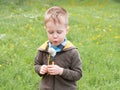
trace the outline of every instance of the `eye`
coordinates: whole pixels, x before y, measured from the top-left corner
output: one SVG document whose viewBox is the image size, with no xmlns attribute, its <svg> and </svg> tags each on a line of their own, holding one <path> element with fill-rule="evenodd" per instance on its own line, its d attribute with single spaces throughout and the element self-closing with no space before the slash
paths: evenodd
<svg viewBox="0 0 120 90">
<path fill-rule="evenodd" d="M 53 34 L 55 32 L 53 31 L 48 31 L 49 34 Z"/>
<path fill-rule="evenodd" d="M 62 33 L 62 30 L 58 30 L 57 33 L 60 34 Z"/>
</svg>

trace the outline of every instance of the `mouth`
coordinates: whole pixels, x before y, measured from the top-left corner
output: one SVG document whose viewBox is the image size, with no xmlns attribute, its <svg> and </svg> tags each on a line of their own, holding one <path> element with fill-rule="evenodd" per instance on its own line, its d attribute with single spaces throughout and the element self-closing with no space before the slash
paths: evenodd
<svg viewBox="0 0 120 90">
<path fill-rule="evenodd" d="M 53 41 L 53 43 L 57 43 L 57 41 Z"/>
<path fill-rule="evenodd" d="M 58 43 L 58 41 L 53 41 L 52 44 L 56 46 Z"/>
</svg>

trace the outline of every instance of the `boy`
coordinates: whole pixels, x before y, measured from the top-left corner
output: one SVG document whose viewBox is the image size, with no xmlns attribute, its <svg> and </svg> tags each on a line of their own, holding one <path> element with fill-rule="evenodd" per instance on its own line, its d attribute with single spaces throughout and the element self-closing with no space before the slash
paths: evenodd
<svg viewBox="0 0 120 90">
<path fill-rule="evenodd" d="M 48 39 L 45 43 L 38 48 L 38 54 L 36 55 L 34 64 L 36 73 L 40 76 L 42 77 L 40 85 L 40 90 L 77 90 L 76 81 L 80 79 L 82 76 L 82 69 L 80 57 L 77 49 L 71 42 L 66 39 L 66 35 L 68 31 L 69 28 L 68 23 L 68 14 L 66 10 L 60 7 L 55 6 L 48 9 L 45 14 L 45 28 L 47 33 Z"/>
</svg>

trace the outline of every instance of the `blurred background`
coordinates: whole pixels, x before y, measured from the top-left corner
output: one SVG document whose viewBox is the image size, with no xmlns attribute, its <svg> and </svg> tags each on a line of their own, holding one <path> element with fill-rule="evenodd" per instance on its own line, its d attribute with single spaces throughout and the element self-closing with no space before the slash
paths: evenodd
<svg viewBox="0 0 120 90">
<path fill-rule="evenodd" d="M 78 90 L 120 90 L 120 64 L 119 66 L 120 60 L 119 56 L 120 54 L 120 0 L 0 0 L 0 90 L 39 90 L 40 77 L 34 72 L 34 59 L 37 52 L 37 48 L 48 39 L 44 28 L 44 14 L 47 9 L 52 6 L 60 6 L 64 8 L 68 11 L 69 15 L 69 19 L 70 31 L 67 36 L 67 39 L 71 41 L 78 49 L 82 58 L 83 76 L 77 83 L 78 85 Z"/>
</svg>

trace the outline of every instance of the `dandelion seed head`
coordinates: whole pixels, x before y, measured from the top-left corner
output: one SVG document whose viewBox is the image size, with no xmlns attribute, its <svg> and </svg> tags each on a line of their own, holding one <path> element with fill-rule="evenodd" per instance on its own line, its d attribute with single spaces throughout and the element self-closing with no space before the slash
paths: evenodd
<svg viewBox="0 0 120 90">
<path fill-rule="evenodd" d="M 48 48 L 48 53 L 49 51 L 50 55 L 54 57 L 56 54 L 56 53 L 55 49 L 51 48 Z"/>
<path fill-rule="evenodd" d="M 0 39 L 3 39 L 6 35 L 7 34 L 0 34 Z"/>
</svg>

